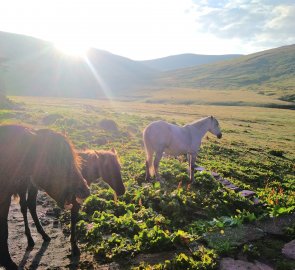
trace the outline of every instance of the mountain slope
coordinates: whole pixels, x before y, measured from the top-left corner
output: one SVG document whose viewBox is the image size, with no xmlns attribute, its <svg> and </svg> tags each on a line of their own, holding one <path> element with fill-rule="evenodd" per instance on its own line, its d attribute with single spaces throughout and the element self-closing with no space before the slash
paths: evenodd
<svg viewBox="0 0 295 270">
<path fill-rule="evenodd" d="M 165 64 L 163 68 L 170 70 L 163 72 L 147 67 L 147 61 L 135 61 L 100 50 L 94 49 L 89 50 L 86 59 L 75 58 L 64 55 L 55 48 L 52 43 L 26 36 L 8 33 L 0 32 L 0 93 L 4 89 L 8 95 L 60 96 L 65 97 L 86 97 L 90 98 L 110 96 L 118 96 L 128 93 L 132 94 L 144 87 L 149 86 L 148 91 L 152 91 L 152 86 L 168 89 L 170 87 L 177 88 L 177 87 L 197 89 L 246 89 L 269 95 L 273 95 L 277 98 L 294 102 L 295 96 L 295 45 L 286 46 L 209 64 L 174 70 L 175 66 L 187 65 L 190 59 L 197 59 L 188 54 L 178 55 L 152 61 L 148 63 L 156 63 L 159 69 L 160 63 Z"/>
<path fill-rule="evenodd" d="M 294 93 L 295 87 L 295 45 L 289 45 L 244 56 L 235 59 L 222 62 L 184 69 L 175 71 L 167 72 L 162 76 L 161 81 L 166 85 L 171 85 L 176 86 L 209 89 L 243 89 L 258 90 L 267 93 L 279 93 L 282 95 Z"/>
<path fill-rule="evenodd" d="M 10 95 L 27 95 L 77 97 L 98 97 L 118 95 L 125 91 L 129 91 L 149 82 L 154 76 L 155 72 L 141 63 L 103 51 L 95 49 L 90 49 L 85 59 L 67 56 L 58 51 L 51 43 L 34 38 L 21 35 L 0 32 L 0 58 L 5 60 L 3 63 L 4 67 L 0 71 L 0 80 L 4 86 L 6 93 Z"/>
<path fill-rule="evenodd" d="M 151 68 L 161 71 L 167 71 L 185 68 L 189 67 L 202 65 L 217 62 L 236 58 L 241 56 L 243 56 L 239 54 L 217 55 L 208 55 L 188 54 L 179 54 L 181 55 L 176 55 L 150 60 L 141 61 L 141 63 L 145 64 Z"/>
</svg>

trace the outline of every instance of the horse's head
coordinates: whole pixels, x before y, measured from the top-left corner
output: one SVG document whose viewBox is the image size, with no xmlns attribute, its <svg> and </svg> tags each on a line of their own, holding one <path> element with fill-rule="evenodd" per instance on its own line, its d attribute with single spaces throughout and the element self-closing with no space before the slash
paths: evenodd
<svg viewBox="0 0 295 270">
<path fill-rule="evenodd" d="M 79 159 L 76 155 L 70 142 L 61 134 L 48 130 L 37 130 L 37 140 L 35 153 L 36 157 L 35 167 L 33 175 L 34 182 L 48 193 L 57 203 L 62 208 L 70 209 L 75 198 L 79 203 L 88 196 L 90 195 L 89 188 L 80 171 Z"/>
<path fill-rule="evenodd" d="M 217 119 L 212 116 L 210 116 L 210 123 L 209 132 L 210 132 L 216 136 L 217 136 L 218 139 L 222 138 L 222 133 L 220 129 L 219 123 L 218 123 Z"/>
<path fill-rule="evenodd" d="M 122 180 L 120 163 L 116 152 L 113 148 L 111 151 L 95 151 L 98 157 L 97 163 L 97 167 L 100 175 L 105 182 L 110 185 L 111 188 L 115 191 L 118 196 L 123 195 L 125 192 L 125 187 Z"/>
</svg>

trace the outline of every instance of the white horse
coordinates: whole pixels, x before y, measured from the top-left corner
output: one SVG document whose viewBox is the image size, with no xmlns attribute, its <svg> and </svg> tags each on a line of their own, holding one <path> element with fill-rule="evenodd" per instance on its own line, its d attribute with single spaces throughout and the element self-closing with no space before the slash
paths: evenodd
<svg viewBox="0 0 295 270">
<path fill-rule="evenodd" d="M 164 152 L 169 155 L 176 156 L 187 153 L 189 162 L 190 181 L 194 181 L 194 171 L 197 154 L 200 148 L 202 139 L 207 132 L 208 131 L 216 136 L 220 139 L 222 135 L 217 119 L 212 116 L 210 116 L 186 125 L 182 127 L 163 121 L 156 121 L 149 124 L 143 131 L 143 137 L 146 154 L 146 180 L 149 180 L 154 174 L 159 181 L 158 166 Z M 153 158 L 155 152 L 155 158 Z"/>
</svg>

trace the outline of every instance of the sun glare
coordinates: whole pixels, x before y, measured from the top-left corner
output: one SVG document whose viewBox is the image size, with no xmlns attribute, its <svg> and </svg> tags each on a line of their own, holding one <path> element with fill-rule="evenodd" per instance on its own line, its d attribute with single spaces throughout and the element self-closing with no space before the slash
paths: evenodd
<svg viewBox="0 0 295 270">
<path fill-rule="evenodd" d="M 57 49 L 63 54 L 75 57 L 81 57 L 85 56 L 86 53 L 89 48 L 89 47 L 84 44 L 83 44 L 76 42 L 55 42 L 54 44 Z"/>
</svg>

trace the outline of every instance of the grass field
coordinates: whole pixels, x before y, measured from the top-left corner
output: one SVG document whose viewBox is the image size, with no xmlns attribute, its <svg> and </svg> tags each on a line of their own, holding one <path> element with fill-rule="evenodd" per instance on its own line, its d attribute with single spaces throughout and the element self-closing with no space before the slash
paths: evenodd
<svg viewBox="0 0 295 270">
<path fill-rule="evenodd" d="M 160 88 L 154 89 L 148 89 L 140 91 L 133 97 L 137 100 L 141 100 L 144 102 L 148 103 L 188 105 L 203 105 L 236 106 L 244 106 L 261 107 L 294 109 L 295 107 L 294 102 L 284 101 L 280 99 L 282 95 L 262 91 L 238 90 L 212 90 L 214 89 L 207 90 L 203 88 L 197 89 L 180 87 Z"/>
<path fill-rule="evenodd" d="M 127 188 L 126 194 L 117 202 L 113 201 L 112 191 L 104 184 L 92 187 L 93 194 L 85 202 L 79 225 L 80 237 L 85 252 L 92 252 L 97 260 L 104 262 L 116 261 L 125 269 L 216 269 L 219 256 L 236 254 L 238 252 L 263 254 L 260 245 L 249 251 L 249 243 L 238 246 L 228 240 L 221 245 L 213 240 L 207 241 L 204 235 L 213 232 L 223 234 L 226 228 L 238 227 L 268 217 L 275 217 L 293 213 L 295 209 L 295 181 L 294 172 L 295 150 L 295 111 L 289 110 L 242 106 L 222 106 L 186 104 L 180 101 L 188 98 L 175 91 L 170 94 L 176 102 L 168 103 L 164 102 L 154 103 L 132 99 L 123 101 L 26 97 L 10 97 L 21 106 L 16 110 L 0 110 L 0 123 L 20 123 L 36 127 L 46 127 L 63 132 L 72 140 L 76 148 L 108 149 L 115 147 L 121 160 L 123 180 Z M 219 120 L 223 133 L 223 137 L 220 141 L 210 134 L 204 138 L 197 165 L 203 166 L 209 170 L 217 172 L 241 188 L 255 191 L 259 197 L 261 204 L 257 206 L 232 191 L 224 189 L 209 173 L 196 173 L 196 182 L 188 189 L 187 164 L 184 157 L 174 158 L 168 157 L 161 159 L 160 172 L 165 181 L 161 183 L 145 183 L 144 178 L 145 170 L 144 166 L 145 158 L 142 141 L 142 131 L 147 124 L 154 120 L 163 119 L 181 125 L 212 114 Z M 160 261 L 151 268 L 147 262 L 139 266 L 130 259 L 126 264 L 126 258 L 132 258 L 145 253 L 156 253 L 161 251 L 174 252 L 169 262 Z M 295 263 L 277 254 L 263 255 L 263 259 L 279 269 L 293 269 Z M 114 121 L 118 127 L 117 131 L 104 129 L 99 124 L 105 119 Z M 294 237 L 295 226 L 286 228 L 286 237 Z M 194 98 L 207 95 L 208 101 L 208 94 L 201 91 L 195 94 Z M 211 98 L 212 102 L 220 100 L 220 96 L 215 93 Z M 248 102 L 246 93 L 241 92 L 242 98 Z M 160 90 L 156 98 L 162 99 Z M 249 102 L 257 97 L 249 96 Z M 226 97 L 228 93 L 218 92 Z M 234 100 L 239 101 L 239 93 Z M 203 243 L 194 247 L 194 243 Z M 66 213 L 63 218 L 67 220 Z"/>
</svg>

